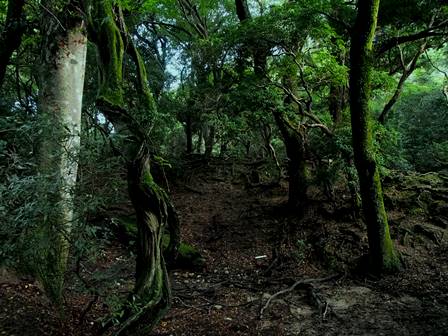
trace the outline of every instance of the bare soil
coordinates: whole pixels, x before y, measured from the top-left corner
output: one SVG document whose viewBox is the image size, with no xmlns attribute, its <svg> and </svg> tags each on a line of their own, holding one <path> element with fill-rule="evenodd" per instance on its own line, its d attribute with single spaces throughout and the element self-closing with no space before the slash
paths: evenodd
<svg viewBox="0 0 448 336">
<path fill-rule="evenodd" d="M 315 186 L 309 189 L 310 202 L 302 215 L 289 211 L 285 206 L 287 188 L 284 183 L 274 187 L 262 184 L 255 186 L 230 165 L 217 162 L 189 171 L 186 178 L 172 186 L 172 194 L 182 222 L 182 238 L 199 249 L 206 261 L 204 269 L 172 270 L 173 305 L 171 309 L 152 334 L 157 336 L 180 335 L 407 335 L 448 335 L 448 230 L 432 224 L 423 213 L 412 214 L 401 209 L 390 210 L 391 233 L 403 260 L 403 268 L 400 273 L 377 278 L 368 275 L 359 267 L 367 250 L 366 230 L 360 220 L 355 219 L 346 199 L 344 190 L 337 191 L 337 201 L 329 201 Z M 112 296 L 123 297 L 132 286 L 133 270 L 132 252 L 117 243 L 105 245 L 100 257 L 83 271 L 82 277 L 98 292 L 98 296 L 80 289 L 80 280 L 70 271 L 67 277 L 67 290 L 64 316 L 58 313 L 51 306 L 34 280 L 2 270 L 0 274 L 0 335 L 95 335 L 102 319 L 113 305 Z"/>
</svg>

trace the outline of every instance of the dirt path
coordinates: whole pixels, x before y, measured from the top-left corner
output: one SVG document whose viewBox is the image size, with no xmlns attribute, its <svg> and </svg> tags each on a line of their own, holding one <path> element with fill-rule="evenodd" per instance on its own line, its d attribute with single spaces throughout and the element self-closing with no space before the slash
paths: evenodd
<svg viewBox="0 0 448 336">
<path fill-rule="evenodd" d="M 386 277 L 380 280 L 357 275 L 347 267 L 366 251 L 367 243 L 363 227 L 354 223 L 341 204 L 335 207 L 324 202 L 317 192 L 311 195 L 314 200 L 302 220 L 285 212 L 281 205 L 285 201 L 286 187 L 260 188 L 245 187 L 244 181 L 227 166 L 212 166 L 195 172 L 190 178 L 173 188 L 174 201 L 181 217 L 183 239 L 199 248 L 206 261 L 206 266 L 200 270 L 176 270 L 172 272 L 173 306 L 153 334 L 158 336 L 251 335 L 448 335 L 448 233 L 437 244 L 421 236 L 416 236 L 404 246 L 402 233 L 415 223 L 415 219 L 393 213 L 392 234 L 403 256 L 406 267 L 399 275 Z M 66 319 L 61 322 L 47 304 L 42 292 L 34 282 L 4 273 L 0 280 L 0 335 L 94 335 L 98 319 L 106 313 L 106 301 L 100 298 L 79 325 L 79 317 L 91 300 L 91 296 L 75 292 L 75 285 L 68 286 Z M 102 273 L 110 272 L 114 266 L 121 277 L 112 284 L 115 292 L 126 292 L 132 284 L 133 261 L 128 252 L 119 247 L 108 246 L 97 266 Z M 320 279 L 336 275 L 327 281 L 296 284 L 305 279 Z M 300 225 L 295 235 L 291 235 L 288 228 L 295 225 Z M 278 262 L 271 265 L 274 249 Z M 104 287 L 105 294 L 112 290 Z"/>
<path fill-rule="evenodd" d="M 180 188 L 175 195 L 175 200 L 182 217 L 185 240 L 200 247 L 207 261 L 207 267 L 201 272 L 175 272 L 173 280 L 175 296 L 174 306 L 155 335 L 423 335 L 448 335 L 448 252 L 446 242 L 437 247 L 422 241 L 421 245 L 411 249 L 400 246 L 408 266 L 400 275 L 387 277 L 380 281 L 347 275 L 340 267 L 341 262 L 352 261 L 366 251 L 366 238 L 361 228 L 348 221 L 334 221 L 323 215 L 321 207 L 312 207 L 301 221 L 304 230 L 295 237 L 301 243 L 286 248 L 289 253 L 296 254 L 293 258 L 281 260 L 277 268 L 265 274 L 272 258 L 272 247 L 277 245 L 279 226 L 288 221 L 299 221 L 295 216 L 286 216 L 281 207 L 286 190 L 282 188 L 271 189 L 243 188 L 241 184 L 232 184 L 227 174 L 217 179 L 221 175 L 214 170 L 213 174 L 198 175 L 190 183 L 196 192 L 191 192 L 192 188 Z M 265 306 L 272 295 L 286 289 L 301 279 L 320 278 L 335 273 L 339 275 L 335 280 L 303 286 L 277 297 Z M 328 255 L 322 257 L 322 252 L 317 251 L 316 244 L 327 250 Z M 260 313 L 264 306 L 263 317 Z"/>
</svg>

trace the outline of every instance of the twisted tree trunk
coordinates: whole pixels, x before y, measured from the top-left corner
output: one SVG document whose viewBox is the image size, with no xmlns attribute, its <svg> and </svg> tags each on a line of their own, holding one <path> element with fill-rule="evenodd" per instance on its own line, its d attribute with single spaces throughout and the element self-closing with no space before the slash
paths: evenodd
<svg viewBox="0 0 448 336">
<path fill-rule="evenodd" d="M 136 266 L 136 282 L 127 304 L 116 335 L 148 334 L 170 306 L 171 296 L 169 280 L 162 252 L 162 237 L 165 229 L 169 229 L 171 236 L 169 250 L 172 255 L 176 254 L 179 241 L 179 229 L 177 216 L 167 194 L 154 180 L 151 171 L 151 157 L 144 125 L 140 125 L 127 110 L 123 95 L 123 80 L 122 75 L 124 55 L 126 51 L 137 66 L 138 90 L 142 106 L 150 112 L 154 112 L 155 104 L 147 85 L 147 75 L 142 59 L 126 30 L 120 8 L 113 6 L 112 1 L 95 1 L 91 0 L 88 7 L 90 13 L 89 32 L 97 47 L 100 76 L 99 91 L 97 97 L 97 108 L 113 123 L 114 127 L 126 140 L 121 152 L 128 165 L 128 190 L 137 215 L 138 239 Z"/>
</svg>

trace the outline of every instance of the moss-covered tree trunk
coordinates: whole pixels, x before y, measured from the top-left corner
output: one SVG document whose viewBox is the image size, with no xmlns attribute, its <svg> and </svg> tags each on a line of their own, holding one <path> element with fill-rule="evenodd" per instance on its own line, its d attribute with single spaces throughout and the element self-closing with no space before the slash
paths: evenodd
<svg viewBox="0 0 448 336">
<path fill-rule="evenodd" d="M 164 232 L 168 223 L 170 202 L 164 190 L 155 183 L 151 174 L 150 163 L 150 156 L 143 152 L 137 155 L 133 161 L 129 163 L 128 176 L 129 194 L 137 214 L 138 240 L 135 277 L 136 281 L 131 298 L 132 306 L 128 306 L 125 311 L 125 316 L 116 335 L 141 335 L 148 334 L 158 321 L 164 316 L 170 305 L 171 295 L 168 275 L 162 253 L 162 240 Z"/>
<path fill-rule="evenodd" d="M 120 8 L 114 6 L 112 0 L 100 1 L 91 0 L 87 8 L 89 14 L 89 33 L 97 47 L 100 78 L 97 106 L 112 123 L 119 134 L 126 138 L 121 154 L 127 160 L 129 193 L 137 214 L 138 238 L 135 285 L 119 327 L 115 334 L 138 335 L 148 334 L 169 307 L 171 298 L 168 276 L 162 252 L 162 237 L 166 228 L 170 229 L 171 237 L 169 251 L 175 255 L 179 241 L 178 223 L 174 208 L 165 192 L 154 180 L 151 173 L 151 156 L 145 126 L 138 123 L 127 108 L 123 96 L 123 79 L 122 75 L 124 56 L 126 52 L 136 65 L 138 82 L 138 93 L 143 107 L 150 113 L 155 109 L 155 103 L 148 88 L 145 66 L 126 29 Z"/>
<path fill-rule="evenodd" d="M 33 238 L 38 240 L 38 246 L 31 267 L 35 268 L 38 276 L 50 298 L 57 303 L 61 302 L 64 276 L 68 256 L 70 231 L 74 221 L 73 198 L 78 166 L 77 158 L 80 146 L 81 116 L 87 44 L 87 39 L 83 21 L 72 17 L 66 20 L 67 25 L 63 30 L 58 22 L 49 15 L 45 14 L 43 18 L 44 23 L 43 32 L 44 46 L 41 57 L 39 91 L 39 111 L 43 129 L 40 151 L 40 173 L 44 178 L 41 199 L 45 210 L 45 214 L 38 226 L 37 232 L 33 233 Z"/>
<path fill-rule="evenodd" d="M 399 267 L 399 260 L 390 236 L 387 216 L 384 205 L 379 170 L 374 157 L 372 141 L 371 117 L 369 107 L 369 101 L 371 93 L 372 50 L 378 15 L 379 0 L 364 0 L 358 2 L 358 14 L 353 32 L 350 55 L 351 59 L 350 78 L 350 99 L 353 145 L 355 162 L 359 177 L 363 209 L 368 231 L 370 261 L 372 270 L 376 272 L 393 271 Z"/>
</svg>

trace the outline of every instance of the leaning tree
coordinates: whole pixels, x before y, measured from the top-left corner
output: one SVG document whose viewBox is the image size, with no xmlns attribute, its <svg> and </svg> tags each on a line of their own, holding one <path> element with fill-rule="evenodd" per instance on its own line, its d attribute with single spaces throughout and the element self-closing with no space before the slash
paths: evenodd
<svg viewBox="0 0 448 336">
<path fill-rule="evenodd" d="M 133 291 L 130 295 L 116 334 L 141 334 L 149 332 L 169 308 L 171 295 L 168 276 L 162 251 L 162 237 L 165 230 L 169 229 L 171 234 L 169 254 L 175 255 L 179 238 L 178 221 L 174 208 L 167 194 L 156 182 L 151 172 L 154 162 L 147 129 L 150 127 L 141 123 L 126 103 L 124 92 L 123 65 L 126 57 L 130 58 L 135 65 L 137 82 L 137 94 L 145 113 L 154 113 L 156 106 L 152 95 L 148 87 L 147 75 L 144 62 L 134 43 L 125 21 L 123 9 L 112 0 L 99 1 L 87 0 L 85 4 L 88 17 L 88 31 L 90 40 L 94 42 L 97 48 L 99 76 L 99 84 L 96 102 L 96 106 L 113 125 L 114 129 L 124 140 L 120 152 L 127 165 L 129 194 L 137 214 L 138 237 L 136 267 L 136 281 Z"/>
</svg>

